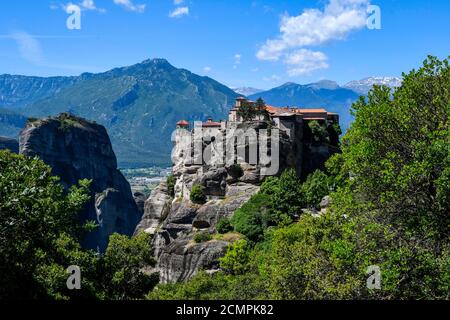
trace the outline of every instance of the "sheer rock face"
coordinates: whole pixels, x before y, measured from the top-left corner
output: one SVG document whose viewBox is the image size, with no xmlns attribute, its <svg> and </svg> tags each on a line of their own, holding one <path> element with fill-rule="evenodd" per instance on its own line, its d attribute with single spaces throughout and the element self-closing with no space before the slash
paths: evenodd
<svg viewBox="0 0 450 320">
<path fill-rule="evenodd" d="M 117 168 L 117 161 L 108 134 L 103 126 L 72 116 L 62 115 L 56 118 L 50 118 L 28 123 L 20 135 L 20 153 L 32 157 L 37 156 L 52 168 L 53 174 L 60 177 L 62 185 L 67 190 L 72 186 L 77 184 L 80 179 L 87 179 L 92 180 L 91 188 L 92 194 L 92 200 L 87 204 L 86 208 L 80 215 L 81 221 L 97 221 L 101 227 L 85 237 L 83 246 L 102 251 L 106 248 L 109 236 L 115 232 L 127 235 L 132 235 L 140 219 L 140 215 L 129 184 Z"/>
<path fill-rule="evenodd" d="M 225 165 L 218 155 L 217 139 L 208 141 L 197 141 L 188 130 L 178 129 L 175 135 L 175 146 L 172 154 L 173 166 L 173 174 L 176 179 L 174 200 L 168 195 L 167 186 L 164 182 L 154 191 L 146 203 L 144 217 L 138 228 L 154 235 L 153 240 L 154 253 L 157 259 L 157 266 L 162 283 L 187 281 L 201 270 L 213 272 L 219 268 L 218 259 L 224 255 L 229 242 L 212 240 L 204 243 L 197 243 L 193 240 L 196 233 L 203 232 L 214 234 L 217 223 L 224 218 L 231 218 L 237 210 L 259 191 L 260 185 L 267 176 L 263 172 L 271 163 L 258 162 L 258 164 L 249 164 L 247 159 L 237 158 L 235 164 Z M 282 130 L 278 131 L 279 167 L 270 175 L 278 175 L 287 168 L 295 168 L 299 176 L 307 175 L 313 166 L 321 165 L 321 157 L 316 162 L 304 152 L 310 147 L 303 141 L 303 124 L 299 124 L 294 133 L 288 134 Z M 190 202 L 190 192 L 195 184 L 202 185 L 207 201 L 203 206 Z M 208 164 L 193 164 L 189 156 L 193 155 L 192 148 L 197 145 L 202 146 L 204 153 L 211 156 Z M 257 131 L 267 128 L 267 123 L 263 122 L 239 123 L 236 129 L 253 129 Z M 249 149 L 248 141 L 238 139 L 231 143 L 237 149 Z M 272 149 L 272 141 L 267 141 L 268 155 L 276 149 Z M 218 135 L 228 139 L 225 129 L 220 129 Z M 263 152 L 259 146 L 259 153 Z"/>
<path fill-rule="evenodd" d="M 1 137 L 0 138 L 0 150 L 9 150 L 14 153 L 18 153 L 19 151 L 19 144 L 17 140 L 11 138 Z"/>
<path fill-rule="evenodd" d="M 150 234 L 154 234 L 156 230 L 164 220 L 167 216 L 170 210 L 172 199 L 169 194 L 167 184 L 164 180 L 156 189 L 154 189 L 149 199 L 145 202 L 144 209 L 144 213 L 140 222 L 136 229 L 135 235 L 141 231 L 144 231 Z"/>
</svg>

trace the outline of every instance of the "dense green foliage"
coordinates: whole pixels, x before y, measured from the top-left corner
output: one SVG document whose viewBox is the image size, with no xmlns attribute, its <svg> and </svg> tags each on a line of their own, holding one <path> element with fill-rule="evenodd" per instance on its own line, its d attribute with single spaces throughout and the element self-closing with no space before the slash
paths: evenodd
<svg viewBox="0 0 450 320">
<path fill-rule="evenodd" d="M 79 241 L 83 233 L 92 229 L 94 223 L 89 223 L 84 226 L 80 224 L 78 213 L 89 199 L 89 181 L 80 181 L 80 187 L 73 187 L 65 194 L 58 178 L 51 175 L 51 169 L 40 160 L 0 151 L 0 271 L 2 275 L 0 279 L 0 299 L 119 299 L 142 298 L 157 282 L 155 278 L 144 275 L 141 271 L 141 267 L 154 264 L 149 256 L 151 249 L 149 235 L 140 235 L 132 239 L 114 234 L 105 254 L 102 258 L 95 252 L 80 248 Z M 78 266 L 81 271 L 81 290 L 68 290 L 66 283 L 69 275 L 65 270 L 70 266 Z"/>
<path fill-rule="evenodd" d="M 261 117 L 262 119 L 267 120 L 269 119 L 269 114 L 266 109 L 266 105 L 263 99 L 259 98 L 258 98 L 256 102 L 242 101 L 240 106 L 237 111 L 238 116 L 240 116 L 244 122 L 251 121 L 257 118 L 257 117 Z"/>
<path fill-rule="evenodd" d="M 314 142 L 319 143 L 325 142 L 329 142 L 329 134 L 326 125 L 322 124 L 315 120 L 308 122 L 308 126 L 312 136 Z"/>
<path fill-rule="evenodd" d="M 319 170 L 316 170 L 313 174 L 309 175 L 307 179 L 303 184 L 301 189 L 302 191 L 302 195 L 304 199 L 304 204 L 309 207 L 316 208 L 318 209 L 320 203 L 322 199 L 330 193 L 331 187 L 329 182 L 330 178 L 326 174 Z"/>
<path fill-rule="evenodd" d="M 159 277 L 142 272 L 143 268 L 154 265 L 155 263 L 152 252 L 149 247 L 150 237 L 147 233 L 141 233 L 131 239 L 125 236 L 116 234 L 111 236 L 108 247 L 100 263 L 101 274 L 102 276 L 101 283 L 107 299 L 119 300 L 128 299 L 136 299 L 141 298 L 151 290 L 159 282 Z"/>
<path fill-rule="evenodd" d="M 200 243 L 207 242 L 211 240 L 212 240 L 212 236 L 209 232 L 203 231 L 195 234 L 193 239 L 195 243 Z"/>
<path fill-rule="evenodd" d="M 216 225 L 216 231 L 220 234 L 225 234 L 232 231 L 234 229 L 231 223 L 230 219 L 226 218 L 222 218 Z"/>
<path fill-rule="evenodd" d="M 176 180 L 175 176 L 171 175 L 170 174 L 167 178 L 167 184 L 168 192 L 171 197 L 174 197 L 175 195 L 175 188 Z"/>
<path fill-rule="evenodd" d="M 199 299 L 281 299 L 449 299 L 450 285 L 450 98 L 450 69 L 447 60 L 440 61 L 430 56 L 422 68 L 404 75 L 403 84 L 393 94 L 389 88 L 375 86 L 366 98 L 361 98 L 354 106 L 355 121 L 343 139 L 342 154 L 335 155 L 327 162 L 327 174 L 316 172 L 303 184 L 296 182 L 293 173 L 288 171 L 279 178 L 270 178 L 263 184 L 260 194 L 252 198 L 233 218 L 234 228 L 242 230 L 257 229 L 258 244 L 239 242 L 229 248 L 228 254 L 220 261 L 223 272 L 211 276 L 200 274 L 189 282 L 181 285 L 161 286 L 148 297 L 154 299 L 192 298 Z M 320 198 L 327 193 L 332 197 L 331 207 L 323 215 L 315 216 L 305 213 L 294 223 L 276 221 L 274 226 L 267 228 L 258 219 L 257 209 L 252 210 L 264 196 L 274 203 L 269 209 L 275 217 L 281 214 L 293 216 L 304 206 L 316 206 Z M 378 266 L 381 273 L 381 289 L 368 289 L 366 271 L 372 266 Z M 245 294 L 238 290 L 248 289 Z"/>
<path fill-rule="evenodd" d="M 204 204 L 206 201 L 206 197 L 204 193 L 204 188 L 202 185 L 196 184 L 192 186 L 192 187 L 190 195 L 190 199 L 193 203 L 200 204 Z"/>
<path fill-rule="evenodd" d="M 74 263 L 64 265 L 64 261 L 69 261 L 72 255 L 63 249 L 67 246 L 72 246 L 75 251 L 80 249 L 70 241 L 80 232 L 76 227 L 76 214 L 89 198 L 88 193 L 89 181 L 82 181 L 79 188 L 73 187 L 66 196 L 58 178 L 52 176 L 50 168 L 41 161 L 36 159 L 26 159 L 25 157 L 1 151 L 0 156 L 0 269 L 2 276 L 0 282 L 0 297 L 35 298 L 48 296 L 59 297 L 46 283 L 46 273 L 55 270 L 55 277 L 61 275 L 67 267 Z M 80 260 L 90 260 L 83 256 L 79 256 Z"/>
<path fill-rule="evenodd" d="M 257 194 L 250 199 L 249 201 L 236 211 L 232 219 L 232 224 L 236 231 L 244 235 L 249 239 L 256 242 L 261 240 L 264 235 L 264 230 L 268 227 L 271 220 L 271 199 L 269 196 L 262 194 Z"/>
<path fill-rule="evenodd" d="M 230 244 L 226 255 L 220 259 L 220 266 L 223 271 L 229 274 L 236 275 L 242 275 L 248 272 L 249 262 L 249 254 L 247 246 L 247 240 L 239 240 L 231 244 Z"/>
</svg>

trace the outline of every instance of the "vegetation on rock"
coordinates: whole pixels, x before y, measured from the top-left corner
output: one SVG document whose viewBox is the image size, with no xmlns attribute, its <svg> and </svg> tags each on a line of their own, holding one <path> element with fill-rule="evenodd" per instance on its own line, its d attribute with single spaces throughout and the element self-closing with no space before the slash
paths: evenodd
<svg viewBox="0 0 450 320">
<path fill-rule="evenodd" d="M 450 285 L 450 132 L 449 124 L 450 110 L 450 71 L 448 60 L 441 61 L 430 56 L 421 68 L 403 76 L 403 85 L 392 93 L 391 88 L 375 86 L 366 98 L 362 97 L 353 105 L 355 120 L 342 142 L 342 154 L 335 155 L 327 162 L 327 173 L 315 172 L 303 184 L 295 180 L 294 172 L 288 170 L 279 178 L 270 178 L 262 185 L 261 192 L 235 213 L 232 221 L 236 230 L 240 230 L 252 243 L 237 242 L 229 248 L 228 253 L 221 261 L 223 271 L 212 276 L 202 273 L 186 283 L 159 287 L 147 298 L 156 299 L 405 299 L 449 299 Z M 317 206 L 319 199 L 329 193 L 333 200 L 328 211 L 318 216 L 300 214 L 299 220 L 279 219 L 280 215 L 292 218 L 305 206 Z M 379 266 L 381 273 L 381 290 L 367 288 L 368 268 L 372 266 Z"/>
<path fill-rule="evenodd" d="M 193 186 L 190 195 L 190 199 L 193 203 L 198 204 L 204 204 L 206 201 L 206 197 L 204 193 L 204 188 L 202 185 L 196 184 L 194 185 Z"/>
</svg>

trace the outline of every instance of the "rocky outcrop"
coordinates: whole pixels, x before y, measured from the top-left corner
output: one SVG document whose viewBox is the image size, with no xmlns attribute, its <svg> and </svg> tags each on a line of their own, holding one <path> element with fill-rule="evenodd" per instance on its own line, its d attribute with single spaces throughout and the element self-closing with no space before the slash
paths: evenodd
<svg viewBox="0 0 450 320">
<path fill-rule="evenodd" d="M 218 259 L 223 256 L 229 243 L 225 241 L 210 240 L 204 243 L 194 243 L 195 236 L 199 231 L 215 235 L 217 223 L 224 218 L 229 218 L 259 190 L 261 184 L 268 175 L 278 175 L 287 168 L 295 168 L 298 176 L 305 176 L 322 165 L 322 157 L 329 157 L 329 150 L 318 144 L 314 154 L 320 156 L 315 159 L 303 153 L 313 147 L 309 141 L 305 141 L 303 123 L 294 123 L 289 131 L 272 129 L 273 137 L 267 141 L 259 139 L 270 126 L 266 121 L 254 121 L 246 123 L 236 123 L 232 129 L 222 127 L 209 136 L 199 137 L 187 130 L 180 128 L 174 136 L 175 144 L 172 155 L 173 165 L 173 174 L 176 179 L 173 199 L 168 194 L 167 186 L 164 182 L 154 191 L 146 203 L 144 216 L 137 230 L 143 230 L 153 235 L 153 246 L 161 281 L 165 283 L 187 281 L 201 270 L 215 272 L 219 267 Z M 257 164 L 250 164 L 250 139 L 234 139 L 232 130 L 243 132 L 249 131 L 256 132 L 258 143 L 256 151 L 259 157 Z M 201 185 L 207 202 L 201 205 L 192 203 L 189 198 L 194 185 Z M 221 154 L 220 140 L 227 146 L 227 150 L 246 150 L 245 154 L 236 152 L 234 163 L 226 162 Z M 199 145 L 204 155 L 199 162 L 194 152 Z M 270 156 L 273 152 L 280 155 L 278 160 Z M 263 157 L 267 151 L 267 158 Z"/>
<path fill-rule="evenodd" d="M 128 182 L 117 168 L 117 161 L 108 135 L 104 127 L 92 122 L 66 114 L 63 114 L 55 118 L 50 118 L 29 122 L 20 134 L 20 153 L 32 157 L 37 156 L 52 168 L 53 174 L 60 177 L 62 185 L 68 190 L 72 186 L 77 184 L 79 180 L 84 179 L 92 180 L 91 187 L 92 199 L 80 216 L 81 221 L 98 221 L 99 227 L 95 231 L 87 235 L 83 242 L 83 246 L 102 251 L 106 248 L 110 234 L 115 232 L 127 235 L 132 235 L 140 219 L 140 215 Z"/>
<path fill-rule="evenodd" d="M 144 213 L 141 220 L 136 229 L 136 234 L 143 231 L 153 235 L 169 213 L 171 206 L 172 199 L 169 194 L 167 184 L 164 180 L 158 187 L 154 189 L 149 199 L 145 202 L 144 209 Z"/>
<path fill-rule="evenodd" d="M 18 153 L 19 151 L 19 144 L 17 140 L 11 138 L 1 137 L 0 138 L 0 150 L 9 150 L 14 153 Z"/>
<path fill-rule="evenodd" d="M 138 228 L 154 235 L 153 245 L 161 282 L 166 283 L 184 281 L 189 279 L 201 270 L 214 270 L 218 268 L 218 259 L 223 256 L 229 243 L 225 241 L 212 241 L 198 244 L 193 241 L 196 232 L 208 232 L 214 235 L 216 224 L 223 218 L 230 218 L 234 212 L 259 191 L 259 176 L 255 183 L 249 183 L 245 177 L 247 172 L 254 172 L 254 168 L 241 167 L 235 175 L 233 168 L 228 168 L 224 166 L 183 166 L 178 163 L 175 167 L 174 174 L 177 178 L 177 184 L 175 188 L 176 195 L 175 199 L 170 198 L 165 181 L 154 191 L 147 202 L 144 216 Z M 203 205 L 195 204 L 190 201 L 190 190 L 195 183 L 204 186 L 204 193 L 209 200 Z"/>
<path fill-rule="evenodd" d="M 135 201 L 139 212 L 141 216 L 144 214 L 145 208 L 145 203 L 147 198 L 146 198 L 145 194 L 144 194 L 140 192 L 135 192 L 133 195 Z"/>
<path fill-rule="evenodd" d="M 184 281 L 189 279 L 201 270 L 213 270 L 218 268 L 218 259 L 223 256 L 229 243 L 225 241 L 211 241 L 199 244 L 194 243 L 193 238 L 197 232 L 206 232 L 214 234 L 216 224 L 223 218 L 230 218 L 234 212 L 259 191 L 259 186 L 242 183 L 237 183 L 233 185 L 227 185 L 226 195 L 220 199 L 213 199 L 202 205 L 195 205 L 187 199 L 176 199 L 172 204 L 168 215 L 155 234 L 153 244 L 158 263 L 157 267 L 160 272 L 161 282 L 166 283 Z"/>
<path fill-rule="evenodd" d="M 160 277 L 163 282 L 181 282 L 191 278 L 200 270 L 215 270 L 219 269 L 219 265 L 218 261 L 226 252 L 229 243 L 222 241 L 212 241 L 204 243 L 196 244 L 190 239 L 180 239 L 169 244 L 160 255 L 159 262 Z"/>
</svg>

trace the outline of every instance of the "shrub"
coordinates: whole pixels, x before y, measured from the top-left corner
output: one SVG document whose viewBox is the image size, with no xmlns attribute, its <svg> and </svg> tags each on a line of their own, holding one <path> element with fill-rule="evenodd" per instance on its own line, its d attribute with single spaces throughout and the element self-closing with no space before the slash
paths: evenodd
<svg viewBox="0 0 450 320">
<path fill-rule="evenodd" d="M 204 187 L 201 185 L 197 184 L 192 187 L 192 188 L 190 196 L 190 200 L 194 203 L 199 204 L 204 204 L 206 201 L 206 197 L 204 193 Z"/>
<path fill-rule="evenodd" d="M 239 240 L 234 243 L 229 245 L 228 250 L 225 256 L 219 260 L 220 262 L 220 266 L 226 273 L 234 275 L 240 275 L 244 274 L 248 271 L 249 267 L 249 251 L 250 251 L 247 247 L 247 240 Z"/>
<path fill-rule="evenodd" d="M 249 201 L 236 211 L 232 219 L 232 223 L 234 226 L 236 231 L 242 234 L 252 241 L 257 242 L 263 240 L 264 230 L 272 223 L 271 208 L 271 197 L 264 194 L 257 194 L 250 199 Z"/>
<path fill-rule="evenodd" d="M 318 143 L 321 142 L 328 142 L 329 140 L 329 135 L 326 126 L 320 124 L 318 121 L 315 120 L 308 123 L 308 126 L 311 132 L 313 140 Z"/>
<path fill-rule="evenodd" d="M 199 232 L 195 234 L 193 239 L 195 243 L 202 243 L 207 242 L 211 240 L 212 240 L 212 235 L 208 232 Z"/>
<path fill-rule="evenodd" d="M 233 231 L 233 227 L 229 219 L 227 218 L 223 218 L 217 223 L 216 228 L 217 232 L 221 234 L 225 234 L 229 232 Z"/>
<path fill-rule="evenodd" d="M 319 205 L 322 199 L 330 193 L 329 183 L 329 179 L 327 175 L 321 171 L 317 169 L 313 174 L 309 175 L 306 181 L 302 186 L 302 193 L 304 197 L 307 207 L 313 207 L 318 208 Z"/>
<path fill-rule="evenodd" d="M 168 192 L 169 194 L 172 198 L 175 197 L 175 189 L 176 179 L 173 175 L 169 175 L 171 176 L 168 176 L 166 182 L 167 182 Z"/>
</svg>

